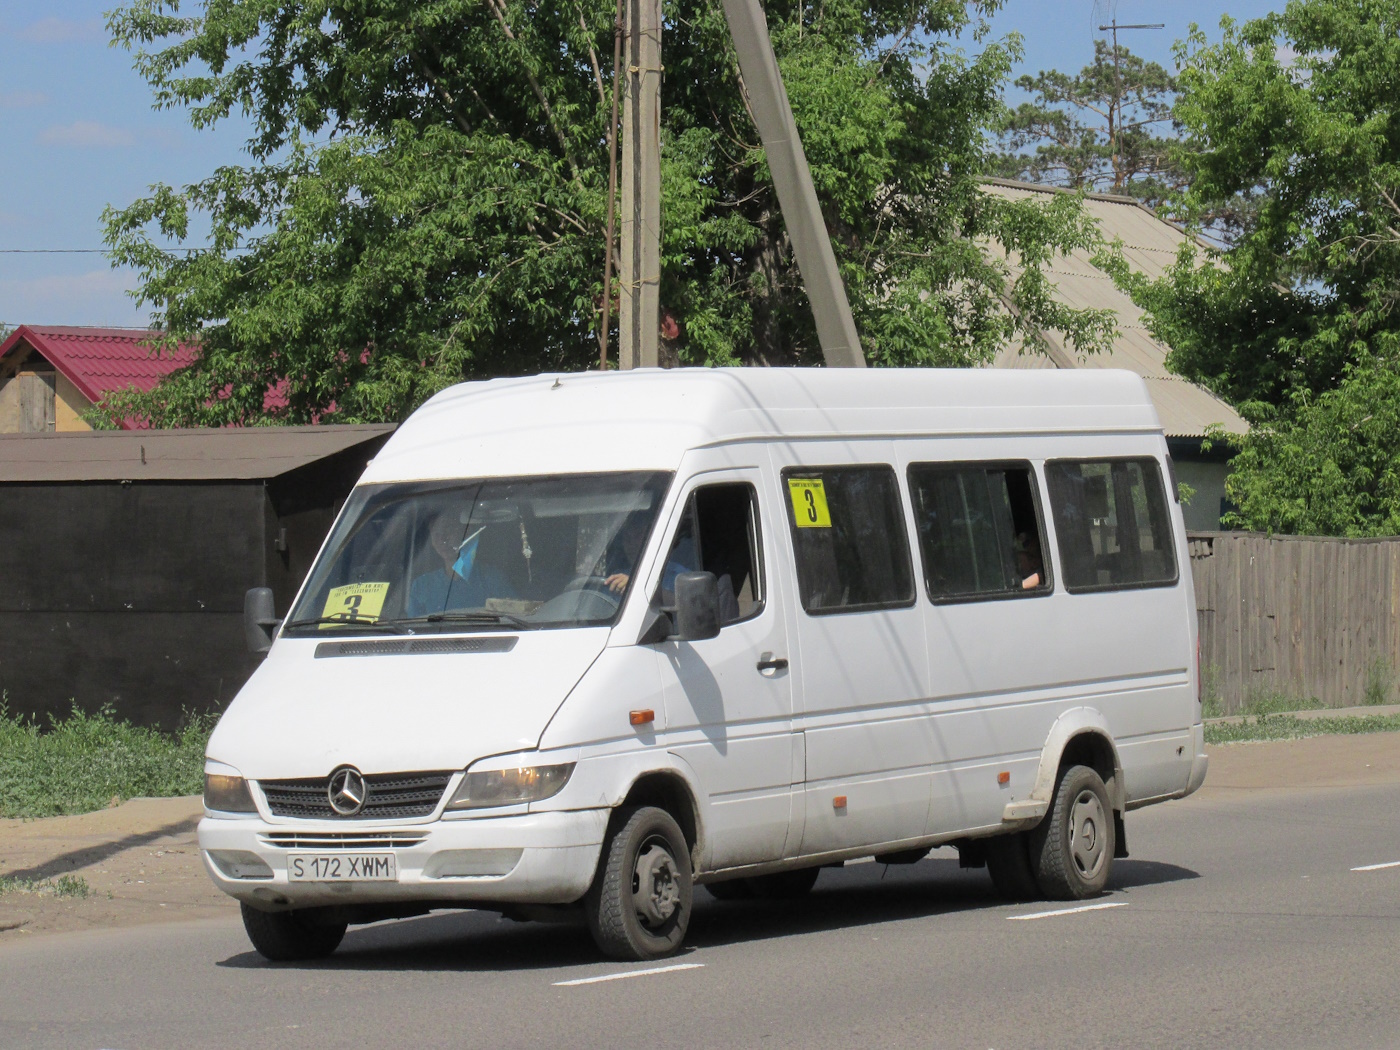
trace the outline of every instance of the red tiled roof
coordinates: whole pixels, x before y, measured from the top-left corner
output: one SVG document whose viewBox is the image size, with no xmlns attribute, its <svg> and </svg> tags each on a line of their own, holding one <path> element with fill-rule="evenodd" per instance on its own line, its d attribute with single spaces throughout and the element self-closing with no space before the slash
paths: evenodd
<svg viewBox="0 0 1400 1050">
<path fill-rule="evenodd" d="M 158 331 L 139 329 L 21 325 L 0 346 L 0 361 L 23 341 L 32 346 L 58 371 L 67 377 L 89 401 L 95 402 L 108 393 L 134 388 L 142 392 L 151 390 L 163 376 L 194 360 L 194 350 L 187 344 L 182 344 L 173 351 L 162 350 L 157 356 L 148 344 L 162 335 Z M 287 402 L 285 391 L 280 387 L 269 387 L 264 403 L 266 408 L 284 407 Z M 124 429 L 142 428 L 146 424 L 133 420 L 123 420 Z"/>
<path fill-rule="evenodd" d="M 150 330 L 76 327 L 45 327 L 22 325 L 0 345 L 0 360 L 23 341 L 29 343 L 72 382 L 91 401 L 97 401 L 104 394 L 133 387 L 143 392 L 152 389 L 161 377 L 193 360 L 193 352 L 187 345 L 155 357 L 151 347 L 145 344 L 161 334 Z"/>
</svg>

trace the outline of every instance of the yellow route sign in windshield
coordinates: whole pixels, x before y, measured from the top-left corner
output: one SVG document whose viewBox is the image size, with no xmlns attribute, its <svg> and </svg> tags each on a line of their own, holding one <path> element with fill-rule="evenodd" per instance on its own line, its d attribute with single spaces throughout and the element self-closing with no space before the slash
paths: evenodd
<svg viewBox="0 0 1400 1050">
<path fill-rule="evenodd" d="M 831 528 L 831 521 L 822 479 L 810 479 L 788 478 L 788 484 L 796 528 Z"/>
<path fill-rule="evenodd" d="M 361 582 L 333 588 L 329 592 L 322 616 L 347 621 L 362 620 L 377 621 L 381 612 L 390 586 L 390 582 Z M 320 629 L 325 629 L 333 625 L 323 623 Z"/>
</svg>

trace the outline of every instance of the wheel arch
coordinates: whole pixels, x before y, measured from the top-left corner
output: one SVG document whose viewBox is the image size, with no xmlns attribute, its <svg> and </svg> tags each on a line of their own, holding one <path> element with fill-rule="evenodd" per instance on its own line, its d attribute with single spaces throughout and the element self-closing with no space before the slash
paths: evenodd
<svg viewBox="0 0 1400 1050">
<path fill-rule="evenodd" d="M 1061 770 L 1068 765 L 1084 765 L 1095 770 L 1106 786 L 1113 809 L 1120 813 L 1125 809 L 1126 788 L 1119 754 L 1104 716 L 1097 709 L 1082 707 L 1064 712 L 1053 725 L 1043 749 L 1031 798 L 1047 804 L 1051 802 Z"/>
<path fill-rule="evenodd" d="M 670 813 L 680 827 L 691 853 L 692 871 L 698 871 L 700 858 L 703 854 L 703 826 L 695 793 L 685 776 L 677 769 L 654 769 L 642 773 L 635 777 L 618 805 L 623 806 L 654 806 Z"/>
</svg>

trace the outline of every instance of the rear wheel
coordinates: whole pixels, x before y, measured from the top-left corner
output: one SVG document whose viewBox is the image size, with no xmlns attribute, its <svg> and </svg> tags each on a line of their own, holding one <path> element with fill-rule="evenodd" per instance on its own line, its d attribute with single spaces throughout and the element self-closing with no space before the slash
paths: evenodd
<svg viewBox="0 0 1400 1050">
<path fill-rule="evenodd" d="M 278 912 L 262 912 L 242 902 L 241 907 L 243 922 L 248 936 L 255 949 L 267 959 L 277 962 L 302 961 L 325 957 L 333 953 L 342 940 L 347 928 L 345 922 L 322 922 L 317 919 L 318 909 L 309 909 Z"/>
<path fill-rule="evenodd" d="M 1078 900 L 1100 895 L 1107 884 L 1115 851 L 1115 831 L 1113 813 L 1103 781 L 1092 768 L 1075 764 L 1062 772 L 1050 812 L 1042 823 L 1030 833 L 1030 859 L 1036 882 L 1046 897 L 1056 900 Z"/>
<path fill-rule="evenodd" d="M 1008 901 L 1021 902 L 1038 899 L 1041 894 L 1032 870 L 1026 833 L 999 835 L 986 841 L 986 860 L 988 870 L 994 885 L 999 894 Z"/>
<path fill-rule="evenodd" d="M 626 807 L 614 813 L 593 884 L 585 898 L 585 909 L 591 934 L 600 949 L 613 958 L 639 960 L 658 958 L 674 953 L 682 943 L 691 914 L 693 886 L 688 844 L 674 818 L 657 807 Z"/>
</svg>

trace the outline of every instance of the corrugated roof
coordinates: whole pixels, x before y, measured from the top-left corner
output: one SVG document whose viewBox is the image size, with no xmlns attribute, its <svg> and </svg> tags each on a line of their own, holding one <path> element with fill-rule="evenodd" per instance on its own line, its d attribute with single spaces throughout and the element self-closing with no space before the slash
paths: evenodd
<svg viewBox="0 0 1400 1050">
<path fill-rule="evenodd" d="M 1203 388 L 1169 371 L 1165 364 L 1169 348 L 1148 331 L 1142 310 L 1101 270 L 1093 265 L 1087 252 L 1080 250 L 1056 259 L 1048 271 L 1057 288 L 1057 299 L 1076 308 L 1112 309 L 1118 318 L 1118 332 L 1110 352 L 1077 356 L 1057 331 L 1043 333 L 1051 346 L 1051 355 L 1023 354 L 1018 343 L 1003 349 L 994 360 L 993 367 L 1020 369 L 1032 368 L 1129 369 L 1145 379 L 1167 436 L 1201 438 L 1209 427 L 1218 423 L 1229 433 L 1244 433 L 1249 427 L 1233 408 Z M 1130 197 L 1090 194 L 1083 204 L 1107 241 L 1122 240 L 1124 258 L 1134 270 L 1158 278 L 1172 264 L 1187 235 Z M 986 191 L 1013 200 L 1063 191 L 1051 187 L 988 179 Z"/>
<path fill-rule="evenodd" d="M 396 427 L 392 424 L 82 432 L 0 435 L 0 482 L 118 481 L 169 480 L 251 480 L 272 478 L 367 441 L 387 437 Z"/>
<path fill-rule="evenodd" d="M 162 336 L 161 331 L 142 329 L 20 325 L 0 346 L 0 363 L 10 353 L 25 345 L 31 346 L 76 386 L 87 400 L 94 403 L 106 394 L 133 388 L 142 392 L 150 391 L 163 376 L 192 362 L 195 350 L 187 344 L 157 353 L 151 344 Z M 265 408 L 277 408 L 286 405 L 285 383 L 269 387 L 264 399 Z M 124 429 L 140 429 L 145 423 L 136 420 L 123 420 Z"/>
</svg>

